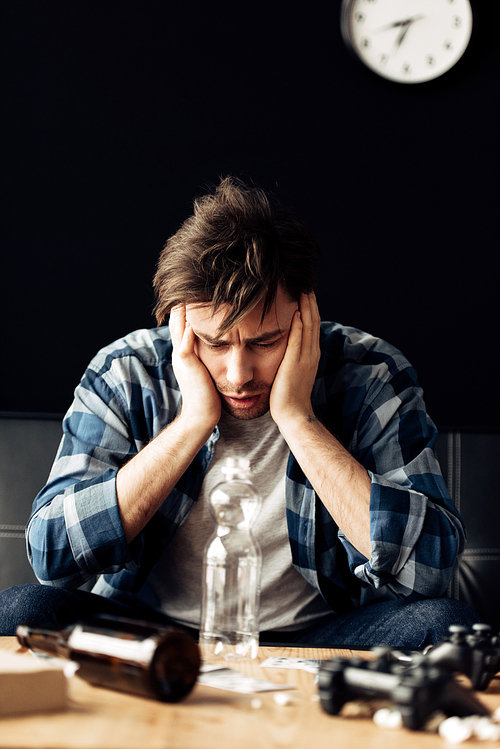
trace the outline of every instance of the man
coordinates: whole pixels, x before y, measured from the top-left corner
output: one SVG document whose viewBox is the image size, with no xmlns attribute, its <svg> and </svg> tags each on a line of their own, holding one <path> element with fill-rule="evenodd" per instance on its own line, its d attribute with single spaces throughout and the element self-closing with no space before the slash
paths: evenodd
<svg viewBox="0 0 500 749">
<path fill-rule="evenodd" d="M 332 323 L 321 323 L 313 289 L 319 249 L 308 229 L 259 190 L 227 177 L 214 192 L 196 201 L 194 213 L 165 245 L 155 278 L 158 324 L 170 313 L 169 327 L 138 331 L 102 350 L 88 367 L 64 422 L 64 437 L 47 485 L 36 498 L 27 531 L 30 560 L 42 586 L 17 587 L 3 593 L 4 633 L 26 618 L 65 624 L 100 610 L 172 621 L 196 631 L 200 620 L 202 552 L 215 527 L 208 508 L 209 492 L 220 479 L 220 464 L 228 454 L 250 456 L 254 481 L 263 496 L 263 507 L 254 530 L 263 551 L 260 640 L 354 646 L 390 645 L 420 647 L 445 637 L 449 623 L 470 625 L 477 619 L 466 606 L 443 597 L 465 539 L 464 527 L 449 498 L 433 450 L 437 431 L 427 416 L 413 369 L 399 351 L 364 332 Z M 98 574 L 92 593 L 74 590 Z"/>
</svg>

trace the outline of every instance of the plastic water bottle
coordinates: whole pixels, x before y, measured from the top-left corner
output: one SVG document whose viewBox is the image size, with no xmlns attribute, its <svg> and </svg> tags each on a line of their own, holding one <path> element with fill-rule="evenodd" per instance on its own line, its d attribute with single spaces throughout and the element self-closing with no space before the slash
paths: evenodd
<svg viewBox="0 0 500 749">
<path fill-rule="evenodd" d="M 228 458 L 222 469 L 225 478 L 213 490 L 210 497 L 211 508 L 217 527 L 205 550 L 203 577 L 203 593 L 199 644 L 203 658 L 212 662 L 217 659 L 238 660 L 256 657 L 259 643 L 259 618 L 260 584 L 262 560 L 260 547 L 252 533 L 251 526 L 260 508 L 261 499 L 251 481 L 249 460 L 239 458 Z"/>
</svg>

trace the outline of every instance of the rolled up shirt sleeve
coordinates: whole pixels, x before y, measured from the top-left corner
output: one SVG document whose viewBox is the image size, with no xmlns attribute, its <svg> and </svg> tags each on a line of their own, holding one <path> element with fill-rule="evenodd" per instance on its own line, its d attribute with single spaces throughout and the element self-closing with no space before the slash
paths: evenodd
<svg viewBox="0 0 500 749">
<path fill-rule="evenodd" d="M 464 549 L 466 538 L 464 525 L 450 498 L 434 450 L 438 431 L 427 415 L 415 372 L 407 362 L 391 372 L 389 367 L 370 392 L 363 409 L 353 453 L 367 470 L 371 478 L 370 513 L 371 557 L 367 560 L 355 551 L 344 536 L 338 535 L 348 552 L 350 569 L 360 581 L 376 588 L 385 587 L 397 596 L 406 598 L 437 597 L 445 593 L 459 555 Z"/>
<path fill-rule="evenodd" d="M 116 401 L 109 392 L 104 393 L 100 382 L 101 398 L 95 389 L 89 390 L 88 374 L 77 389 L 74 402 L 63 422 L 63 437 L 46 485 L 35 499 L 33 510 L 27 529 L 28 557 L 39 582 L 68 587 L 77 587 L 96 574 L 115 571 L 134 564 L 129 547 L 126 542 L 118 508 L 116 493 L 116 475 L 119 468 L 133 452 L 125 424 L 119 418 Z"/>
<path fill-rule="evenodd" d="M 116 493 L 116 476 L 119 468 L 135 454 L 169 422 L 179 400 L 178 391 L 170 388 L 162 377 L 165 368 L 157 354 L 169 341 L 153 331 L 138 331 L 104 349 L 92 360 L 75 392 L 73 404 L 63 420 L 63 437 L 46 485 L 36 497 L 26 532 L 28 557 L 39 582 L 68 588 L 78 587 L 96 575 L 114 573 L 121 570 L 135 571 L 140 563 L 145 539 L 141 534 L 131 544 L 127 544 L 121 520 Z"/>
</svg>

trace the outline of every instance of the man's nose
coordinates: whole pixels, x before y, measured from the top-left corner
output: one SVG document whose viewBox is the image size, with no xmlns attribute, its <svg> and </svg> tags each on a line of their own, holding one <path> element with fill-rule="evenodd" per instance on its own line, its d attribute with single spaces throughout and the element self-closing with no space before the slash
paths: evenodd
<svg viewBox="0 0 500 749">
<path fill-rule="evenodd" d="M 229 354 L 227 365 L 226 379 L 232 384 L 237 387 L 241 387 L 253 379 L 253 367 L 250 354 L 244 349 L 235 347 Z"/>
</svg>

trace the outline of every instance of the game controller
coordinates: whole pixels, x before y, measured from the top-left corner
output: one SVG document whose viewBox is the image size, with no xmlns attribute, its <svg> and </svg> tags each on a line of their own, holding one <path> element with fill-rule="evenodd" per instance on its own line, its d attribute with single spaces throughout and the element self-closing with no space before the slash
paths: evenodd
<svg viewBox="0 0 500 749">
<path fill-rule="evenodd" d="M 376 661 L 364 661 L 358 658 L 335 658 L 323 664 L 319 671 L 318 678 L 319 695 L 322 708 L 331 715 L 337 715 L 345 704 L 356 699 L 370 700 L 381 699 L 390 699 L 401 714 L 403 726 L 411 730 L 418 730 L 422 728 L 433 712 L 439 710 L 448 716 L 464 717 L 470 715 L 490 716 L 490 710 L 476 698 L 471 691 L 456 682 L 453 673 L 423 660 L 417 665 L 410 666 L 392 662 L 389 652 L 379 656 Z"/>
<path fill-rule="evenodd" d="M 492 628 L 488 625 L 479 623 L 472 626 L 472 633 L 465 627 L 453 625 L 449 628 L 450 637 L 428 650 L 424 657 L 426 662 L 452 672 L 459 672 L 469 677 L 473 690 L 484 691 L 500 668 L 500 638 L 493 634 Z"/>
</svg>

